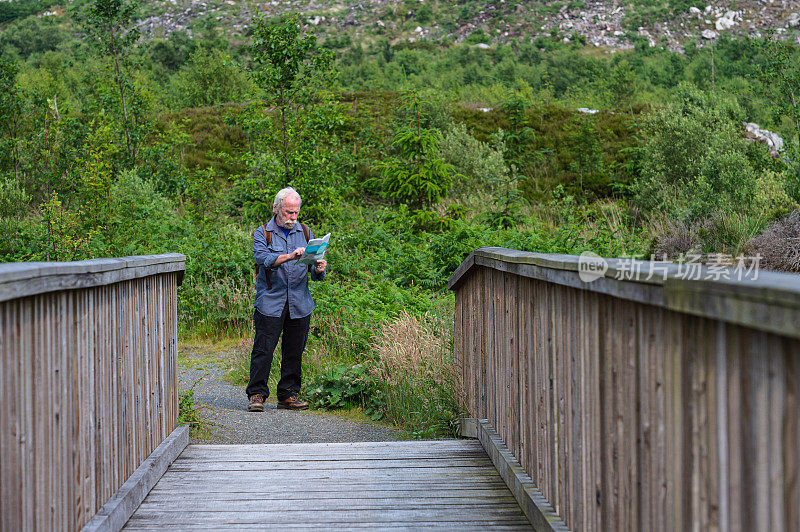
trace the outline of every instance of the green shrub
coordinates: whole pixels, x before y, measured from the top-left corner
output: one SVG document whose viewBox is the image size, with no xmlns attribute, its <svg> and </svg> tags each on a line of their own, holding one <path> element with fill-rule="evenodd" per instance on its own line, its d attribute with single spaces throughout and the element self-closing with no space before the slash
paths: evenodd
<svg viewBox="0 0 800 532">
<path fill-rule="evenodd" d="M 376 383 L 363 363 L 350 366 L 334 365 L 310 379 L 305 386 L 308 399 L 312 407 L 323 409 L 336 409 L 356 406 L 364 407 L 374 420 L 380 419 L 380 412 L 376 411 L 375 404 Z"/>
<path fill-rule="evenodd" d="M 201 438 L 208 437 L 213 430 L 213 423 L 208 420 L 205 412 L 208 407 L 197 402 L 194 395 L 194 389 L 200 381 L 199 379 L 192 383 L 191 388 L 179 391 L 178 414 L 178 425 L 189 425 L 190 436 L 194 438 Z"/>
<path fill-rule="evenodd" d="M 649 138 L 643 150 L 641 175 L 634 184 L 635 202 L 642 208 L 650 212 L 661 212 L 680 219 L 695 220 L 707 217 L 716 212 L 746 212 L 754 206 L 758 176 L 746 154 L 747 148 L 740 132 L 741 112 L 736 104 L 726 100 L 715 105 L 711 100 L 711 96 L 685 83 L 681 88 L 676 103 L 650 116 L 645 125 Z"/>
<path fill-rule="evenodd" d="M 170 87 L 167 93 L 167 101 L 171 108 L 200 107 L 231 102 L 241 102 L 251 98 L 255 93 L 255 85 L 246 75 L 241 67 L 226 53 L 217 49 L 198 48 L 190 57 L 188 61 L 170 80 Z"/>
<path fill-rule="evenodd" d="M 445 162 L 452 165 L 456 174 L 453 180 L 453 186 L 450 195 L 457 198 L 476 191 L 490 189 L 493 181 L 507 177 L 508 171 L 503 158 L 502 147 L 492 146 L 478 140 L 467 131 L 466 125 L 462 123 L 454 126 L 445 133 L 439 145 L 439 153 Z"/>
</svg>

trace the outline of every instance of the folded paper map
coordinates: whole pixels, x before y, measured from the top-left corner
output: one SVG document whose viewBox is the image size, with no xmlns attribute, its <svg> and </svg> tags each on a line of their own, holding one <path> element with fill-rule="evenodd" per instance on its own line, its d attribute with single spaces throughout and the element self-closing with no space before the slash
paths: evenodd
<svg viewBox="0 0 800 532">
<path fill-rule="evenodd" d="M 330 232 L 323 237 L 311 239 L 308 243 L 302 256 L 298 261 L 299 264 L 313 264 L 322 259 L 326 250 L 330 236 Z"/>
</svg>

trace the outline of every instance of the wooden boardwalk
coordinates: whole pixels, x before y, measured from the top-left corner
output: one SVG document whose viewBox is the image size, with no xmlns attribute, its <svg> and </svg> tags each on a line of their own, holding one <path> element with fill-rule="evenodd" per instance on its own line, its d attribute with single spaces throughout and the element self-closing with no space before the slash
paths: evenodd
<svg viewBox="0 0 800 532">
<path fill-rule="evenodd" d="M 127 522 L 123 530 L 165 530 L 318 529 L 416 529 L 457 528 L 461 530 L 531 530 L 531 526 L 479 442 L 472 440 L 441 440 L 435 441 L 260 445 L 189 445 L 173 463 Z"/>
</svg>

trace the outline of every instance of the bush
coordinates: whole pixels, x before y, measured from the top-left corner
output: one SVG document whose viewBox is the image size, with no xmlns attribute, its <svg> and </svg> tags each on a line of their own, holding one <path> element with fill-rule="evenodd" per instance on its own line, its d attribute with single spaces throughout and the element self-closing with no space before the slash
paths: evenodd
<svg viewBox="0 0 800 532">
<path fill-rule="evenodd" d="M 792 272 L 800 272 L 800 210 L 796 210 L 780 220 L 774 222 L 762 233 L 750 241 L 748 251 L 749 256 L 761 255 L 760 267 L 768 269 Z"/>
<path fill-rule="evenodd" d="M 187 64 L 182 67 L 173 77 L 170 82 L 170 90 L 167 94 L 168 105 L 173 108 L 199 107 L 231 102 L 242 102 L 252 97 L 255 92 L 255 85 L 245 74 L 242 69 L 231 57 L 221 50 L 200 48 L 191 55 Z"/>
<path fill-rule="evenodd" d="M 179 391 L 178 418 L 178 425 L 188 424 L 191 438 L 203 438 L 211 435 L 213 428 L 213 423 L 208 420 L 205 412 L 208 408 L 206 405 L 200 404 L 196 401 L 194 394 L 194 389 L 200 381 L 202 377 L 192 383 L 191 388 Z"/>
<path fill-rule="evenodd" d="M 666 213 L 679 220 L 696 220 L 705 218 L 716 212 L 746 212 L 754 206 L 758 176 L 746 154 L 747 148 L 740 132 L 741 116 L 739 107 L 729 101 L 714 106 L 711 96 L 685 83 L 679 92 L 677 102 L 667 108 L 653 114 L 645 123 L 649 139 L 643 150 L 641 175 L 633 185 L 635 203 L 647 211 Z"/>
<path fill-rule="evenodd" d="M 324 409 L 334 409 L 358 406 L 366 408 L 368 415 L 372 415 L 374 420 L 378 420 L 381 416 L 372 403 L 376 390 L 375 380 L 370 376 L 364 364 L 358 364 L 351 366 L 338 365 L 330 367 L 310 380 L 306 386 L 308 399 L 312 407 Z"/>
<path fill-rule="evenodd" d="M 502 150 L 475 139 L 468 131 L 464 124 L 457 124 L 444 135 L 439 146 L 439 151 L 442 159 L 453 167 L 456 173 L 454 177 L 451 196 L 458 197 L 480 190 L 486 190 L 495 181 L 505 179 L 509 173 L 503 158 Z"/>
</svg>

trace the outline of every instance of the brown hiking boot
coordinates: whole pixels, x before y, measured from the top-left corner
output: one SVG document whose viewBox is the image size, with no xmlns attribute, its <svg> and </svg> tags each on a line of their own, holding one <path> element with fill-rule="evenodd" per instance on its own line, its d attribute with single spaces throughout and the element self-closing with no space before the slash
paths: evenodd
<svg viewBox="0 0 800 532">
<path fill-rule="evenodd" d="M 277 404 L 277 409 L 303 410 L 309 408 L 309 402 L 301 401 L 298 397 L 293 395 L 283 400 L 279 400 Z"/>
<path fill-rule="evenodd" d="M 261 394 L 254 394 L 249 397 L 249 402 L 248 411 L 253 412 L 263 412 L 264 408 L 264 396 Z"/>
</svg>

